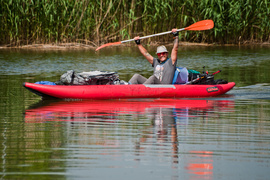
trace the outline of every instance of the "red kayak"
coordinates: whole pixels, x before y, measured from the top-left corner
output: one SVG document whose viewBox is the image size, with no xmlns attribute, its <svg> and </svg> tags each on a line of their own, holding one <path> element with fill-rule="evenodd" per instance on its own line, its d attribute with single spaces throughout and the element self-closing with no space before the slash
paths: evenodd
<svg viewBox="0 0 270 180">
<path fill-rule="evenodd" d="M 220 95 L 224 94 L 230 90 L 235 86 L 235 82 L 230 82 L 226 84 L 210 85 L 141 85 L 78 85 L 68 85 L 70 86 L 62 85 L 44 85 L 25 82 L 24 87 L 36 94 L 46 98 L 49 97 L 64 99 L 120 99 L 143 98 L 196 98 L 211 97 Z"/>
</svg>

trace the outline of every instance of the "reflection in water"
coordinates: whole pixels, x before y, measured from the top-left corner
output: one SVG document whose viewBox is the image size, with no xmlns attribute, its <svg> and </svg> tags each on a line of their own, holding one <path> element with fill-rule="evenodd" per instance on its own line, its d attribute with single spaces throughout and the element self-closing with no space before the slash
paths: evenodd
<svg viewBox="0 0 270 180">
<path fill-rule="evenodd" d="M 202 179 L 205 177 L 207 177 L 207 179 L 212 179 L 213 173 L 213 161 L 212 156 L 213 152 L 211 151 L 192 151 L 188 152 L 193 155 L 192 156 L 189 161 L 185 168 L 192 174 L 195 175 L 196 179 Z"/>
<path fill-rule="evenodd" d="M 177 164 L 178 162 L 178 140 L 176 122 L 175 110 L 176 109 L 172 108 L 154 107 L 156 108 L 152 108 L 146 109 L 146 110 L 149 115 L 149 119 L 151 119 L 151 125 L 146 129 L 152 129 L 152 132 L 142 132 L 142 136 L 138 142 L 136 144 L 136 154 L 138 157 L 143 153 L 145 146 L 148 142 L 149 138 L 151 142 L 151 139 L 155 139 L 156 146 L 158 146 L 158 149 L 164 145 L 165 144 L 171 144 L 171 148 L 172 150 L 171 152 L 172 162 Z M 140 161 L 140 158 L 136 159 Z"/>
<path fill-rule="evenodd" d="M 76 163 L 68 161 L 68 167 L 77 167 L 80 161 L 85 161 L 85 156 L 82 160 L 79 154 L 82 152 L 87 153 L 91 162 L 95 164 L 97 158 L 103 159 L 107 156 L 111 156 L 110 161 L 106 158 L 108 163 L 117 161 L 114 157 L 123 155 L 122 153 L 134 151 L 134 162 L 146 163 L 156 158 L 162 163 L 170 157 L 171 169 L 178 169 L 181 163 L 185 163 L 185 168 L 189 173 L 202 176 L 212 177 L 213 163 L 211 159 L 212 152 L 195 150 L 187 153 L 193 157 L 190 162 L 181 162 L 181 154 L 186 153 L 181 148 L 181 139 L 179 139 L 178 128 L 185 130 L 193 118 L 199 116 L 203 118 L 202 122 L 207 124 L 207 113 L 213 111 L 232 111 L 233 102 L 229 101 L 207 100 L 200 100 L 153 99 L 149 100 L 122 100 L 100 101 L 58 101 L 54 102 L 48 101 L 43 101 L 31 107 L 25 111 L 25 123 L 43 123 L 55 121 L 64 123 L 67 127 L 66 133 L 68 141 L 66 146 L 74 151 L 75 154 L 71 154 L 67 155 L 67 159 L 81 159 Z M 121 165 L 116 163 L 107 168 L 121 168 Z M 178 177 L 177 171 L 174 178 Z M 103 164 L 102 166 L 109 166 Z"/>
</svg>

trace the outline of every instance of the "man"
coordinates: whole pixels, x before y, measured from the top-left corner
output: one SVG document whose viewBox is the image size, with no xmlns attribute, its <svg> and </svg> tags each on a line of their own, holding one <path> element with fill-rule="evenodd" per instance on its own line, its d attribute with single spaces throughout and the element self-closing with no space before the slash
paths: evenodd
<svg viewBox="0 0 270 180">
<path fill-rule="evenodd" d="M 177 29 L 172 29 L 172 32 L 175 38 L 171 54 L 171 58 L 168 58 L 168 52 L 165 46 L 161 46 L 157 47 L 157 51 L 156 53 L 158 57 L 159 58 L 155 58 L 149 54 L 145 48 L 140 44 L 140 37 L 138 36 L 134 38 L 136 44 L 137 44 L 140 51 L 143 55 L 149 62 L 154 68 L 154 74 L 147 79 L 141 75 L 137 74 L 134 74 L 134 75 L 129 81 L 130 84 L 172 84 L 172 82 L 174 75 L 176 67 L 177 61 L 178 41 L 178 37 L 179 33 L 178 34 Z"/>
</svg>

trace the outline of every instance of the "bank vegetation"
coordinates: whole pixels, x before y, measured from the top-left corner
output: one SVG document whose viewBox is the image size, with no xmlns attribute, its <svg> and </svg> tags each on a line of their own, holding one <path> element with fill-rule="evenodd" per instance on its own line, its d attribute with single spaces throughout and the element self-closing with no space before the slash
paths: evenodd
<svg viewBox="0 0 270 180">
<path fill-rule="evenodd" d="M 200 20 L 211 19 L 215 22 L 215 26 L 212 30 L 196 32 L 188 31 L 182 32 L 180 37 L 181 41 L 201 43 L 230 44 L 259 43 L 270 42 L 270 1 L 266 0 L 179 0 L 143 0 L 139 1 L 135 0 L 0 0 L 0 46 L 13 47 L 36 44 L 63 44 L 76 43 L 96 47 L 105 43 L 124 40 L 132 38 L 137 35 L 142 36 L 168 31 L 175 27 L 180 28 L 186 27 Z M 164 42 L 171 41 L 171 35 L 164 35 L 144 40 L 145 43 L 160 42 Z"/>
</svg>

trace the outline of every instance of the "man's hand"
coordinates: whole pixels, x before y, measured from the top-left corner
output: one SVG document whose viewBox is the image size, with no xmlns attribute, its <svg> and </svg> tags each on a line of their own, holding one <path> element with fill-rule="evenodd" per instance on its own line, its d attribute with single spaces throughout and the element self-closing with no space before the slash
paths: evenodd
<svg viewBox="0 0 270 180">
<path fill-rule="evenodd" d="M 178 33 L 177 29 L 172 29 L 172 35 L 173 33 L 174 37 L 179 36 L 179 31 Z"/>
<path fill-rule="evenodd" d="M 139 45 L 140 43 L 140 37 L 138 36 L 134 38 L 136 44 Z"/>
</svg>

